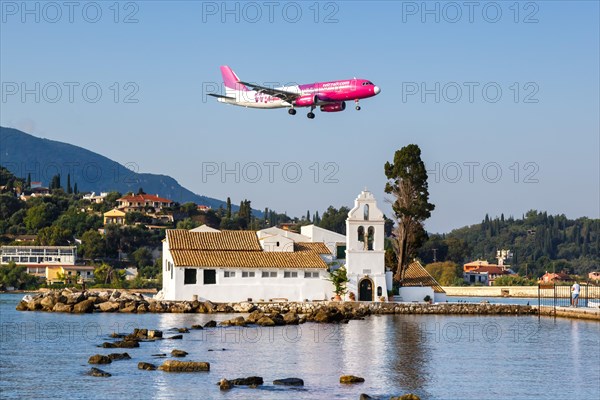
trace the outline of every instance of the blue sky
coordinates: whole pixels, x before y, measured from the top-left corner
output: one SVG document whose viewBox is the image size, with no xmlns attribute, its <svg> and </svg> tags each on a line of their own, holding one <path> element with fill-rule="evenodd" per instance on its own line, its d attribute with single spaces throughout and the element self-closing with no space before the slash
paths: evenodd
<svg viewBox="0 0 600 400">
<path fill-rule="evenodd" d="M 0 68 L 2 88 L 0 123 L 39 136 L 75 144 L 136 167 L 139 172 L 167 173 L 196 193 L 218 198 L 250 199 L 254 208 L 269 207 L 296 216 L 333 206 L 349 205 L 365 186 L 374 192 L 386 212 L 383 165 L 404 145 L 418 143 L 430 174 L 430 195 L 436 209 L 425 225 L 430 232 L 442 232 L 481 221 L 485 214 L 520 216 L 530 209 L 598 218 L 600 213 L 599 7 L 596 1 L 475 2 L 471 9 L 463 2 L 241 2 L 157 1 L 123 2 L 76 2 L 71 11 L 63 3 L 30 2 L 30 14 L 20 2 L 1 2 Z M 356 77 L 369 79 L 382 88 L 380 96 L 363 101 L 360 113 L 349 107 L 342 113 L 318 113 L 315 120 L 306 119 L 304 110 L 293 118 L 284 110 L 251 110 L 220 104 L 205 96 L 208 89 L 221 82 L 219 65 L 229 64 L 242 79 L 260 83 L 307 83 Z M 68 86 L 75 88 L 70 100 Z M 234 172 L 219 174 L 223 168 Z M 23 94 L 23 85 L 32 92 Z"/>
</svg>

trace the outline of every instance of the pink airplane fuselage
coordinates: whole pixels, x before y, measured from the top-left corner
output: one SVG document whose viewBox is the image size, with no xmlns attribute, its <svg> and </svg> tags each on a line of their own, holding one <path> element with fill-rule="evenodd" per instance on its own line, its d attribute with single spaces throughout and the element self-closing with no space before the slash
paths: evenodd
<svg viewBox="0 0 600 400">
<path fill-rule="evenodd" d="M 247 107 L 260 108 L 307 107 L 321 105 L 340 103 L 344 101 L 357 100 L 372 97 L 379 93 L 380 89 L 371 82 L 364 79 L 350 79 L 336 81 L 280 87 L 276 88 L 282 90 L 299 94 L 299 97 L 291 103 L 274 96 L 259 91 L 249 90 L 236 90 L 236 105 Z"/>
</svg>

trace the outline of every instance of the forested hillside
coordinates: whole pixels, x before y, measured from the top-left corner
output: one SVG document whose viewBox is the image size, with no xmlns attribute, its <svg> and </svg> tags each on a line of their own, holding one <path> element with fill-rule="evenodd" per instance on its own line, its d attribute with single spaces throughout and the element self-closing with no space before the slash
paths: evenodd
<svg viewBox="0 0 600 400">
<path fill-rule="evenodd" d="M 433 262 L 434 248 L 437 261 L 452 261 L 460 264 L 479 258 L 494 262 L 497 249 L 510 249 L 514 254 L 514 258 L 509 261 L 516 273 L 533 277 L 539 277 L 547 271 L 565 271 L 570 274 L 585 275 L 589 272 L 600 269 L 600 220 L 582 217 L 574 220 L 569 219 L 564 215 L 550 215 L 532 209 L 519 219 L 500 217 L 492 219 L 486 215 L 482 223 L 454 230 L 447 234 L 432 234 L 419 253 L 420 258 L 427 263 Z"/>
</svg>

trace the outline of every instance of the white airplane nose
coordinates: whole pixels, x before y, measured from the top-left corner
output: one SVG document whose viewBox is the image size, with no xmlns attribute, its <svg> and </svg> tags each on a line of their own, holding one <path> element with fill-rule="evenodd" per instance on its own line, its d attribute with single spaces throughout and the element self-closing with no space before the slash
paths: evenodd
<svg viewBox="0 0 600 400">
<path fill-rule="evenodd" d="M 381 91 L 381 90 L 377 85 L 376 87 L 375 85 L 374 90 L 375 95 L 379 94 Z"/>
</svg>

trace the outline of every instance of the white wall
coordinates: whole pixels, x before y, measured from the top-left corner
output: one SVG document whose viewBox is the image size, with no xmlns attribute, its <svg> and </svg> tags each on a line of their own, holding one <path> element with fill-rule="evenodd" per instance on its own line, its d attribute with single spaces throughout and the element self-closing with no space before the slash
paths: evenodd
<svg viewBox="0 0 600 400">
<path fill-rule="evenodd" d="M 294 252 L 294 242 L 292 239 L 285 237 L 281 235 L 274 235 L 272 236 L 265 236 L 259 240 L 261 246 L 264 251 L 271 252 Z"/>
<path fill-rule="evenodd" d="M 162 291 L 164 294 L 164 299 L 174 299 L 176 290 L 175 279 L 176 267 L 174 267 L 174 262 L 169 250 L 168 242 L 166 239 L 163 243 L 163 270 L 162 268 L 163 286 Z"/>
<path fill-rule="evenodd" d="M 423 303 L 425 296 L 429 295 L 432 299 L 432 300 L 436 301 L 433 288 L 428 286 L 421 287 L 401 287 L 399 290 L 399 294 L 403 302 L 419 302 Z"/>
<path fill-rule="evenodd" d="M 289 301 L 320 300 L 330 299 L 333 295 L 333 288 L 332 283 L 324 279 L 329 276 L 326 270 L 305 270 L 312 272 L 318 272 L 319 276 L 315 278 L 304 278 L 304 269 L 277 269 L 267 270 L 277 272 L 277 277 L 262 278 L 262 270 L 256 269 L 217 269 L 216 284 L 203 284 L 204 268 L 197 268 L 197 283 L 184 285 L 184 267 L 174 267 L 174 285 L 163 286 L 164 300 L 192 300 L 195 294 L 201 300 L 209 300 L 217 302 L 233 302 L 246 301 L 249 297 L 254 301 L 278 298 L 284 298 Z M 284 271 L 297 272 L 297 277 L 284 278 Z M 255 272 L 255 277 L 243 277 L 242 272 Z M 225 271 L 235 271 L 235 277 L 225 277 Z"/>
<path fill-rule="evenodd" d="M 280 235 L 291 239 L 296 242 L 309 242 L 310 238 L 300 234 L 275 227 L 270 227 L 257 231 L 257 236 L 258 234 L 259 239 L 266 236 L 276 235 Z"/>
<path fill-rule="evenodd" d="M 309 237 L 311 242 L 321 242 L 325 244 L 334 256 L 336 256 L 337 250 L 337 243 L 346 243 L 346 236 L 341 234 L 318 227 L 314 225 L 307 225 L 301 227 L 301 234 L 305 236 Z"/>
<path fill-rule="evenodd" d="M 447 294 L 445 293 L 434 293 L 434 302 L 437 303 L 442 303 L 447 301 Z"/>
</svg>

